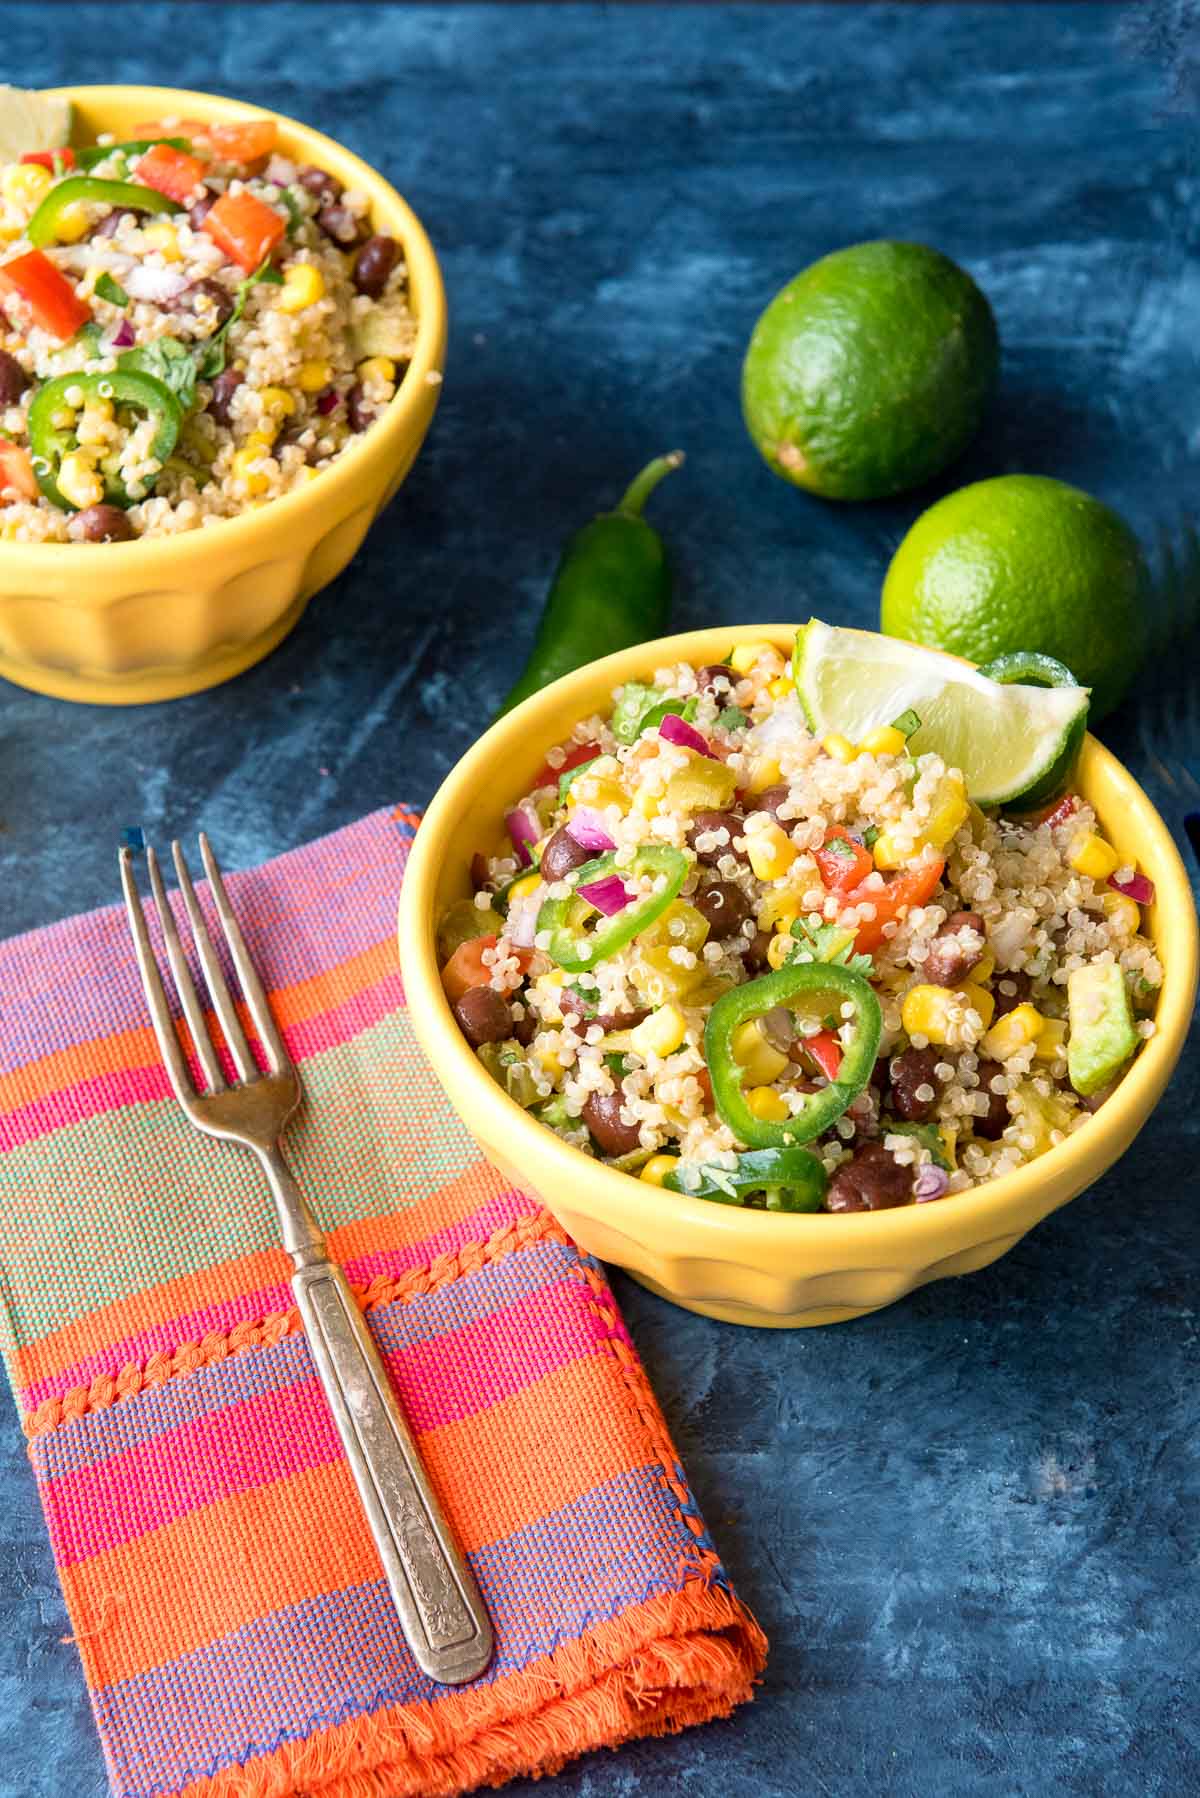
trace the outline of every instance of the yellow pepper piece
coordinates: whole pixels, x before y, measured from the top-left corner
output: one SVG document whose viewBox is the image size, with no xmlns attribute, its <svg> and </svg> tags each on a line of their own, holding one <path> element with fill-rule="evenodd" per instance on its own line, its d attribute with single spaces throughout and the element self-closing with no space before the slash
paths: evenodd
<svg viewBox="0 0 1200 1798">
<path fill-rule="evenodd" d="M 770 787 L 782 783 L 782 772 L 778 760 L 772 756 L 759 756 L 753 757 L 745 789 L 752 794 L 760 793 Z"/>
<path fill-rule="evenodd" d="M 996 1021 L 983 1038 L 980 1046 L 984 1055 L 995 1060 L 1004 1061 L 1036 1041 L 1046 1021 L 1031 1003 L 1024 1002 Z"/>
<path fill-rule="evenodd" d="M 778 655 L 773 645 L 765 642 L 752 642 L 740 645 L 733 650 L 729 658 L 729 665 L 737 674 L 744 675 L 754 669 L 760 659 L 765 656 L 778 661 Z"/>
<path fill-rule="evenodd" d="M 697 908 L 685 900 L 677 899 L 670 903 L 664 912 L 638 935 L 637 940 L 643 947 L 662 945 L 669 947 L 678 945 L 695 952 L 702 948 L 708 938 L 710 928 L 708 922 Z"/>
<path fill-rule="evenodd" d="M 774 930 L 787 933 L 800 913 L 800 896 L 793 890 L 782 888 L 764 894 L 756 919 L 759 930 L 767 931 Z"/>
<path fill-rule="evenodd" d="M 958 990 L 960 994 L 979 1015 L 985 1031 L 991 1023 L 995 1010 L 995 999 L 990 991 L 971 982 L 964 982 Z"/>
<path fill-rule="evenodd" d="M 971 983 L 977 985 L 982 985 L 990 979 L 994 973 L 996 966 L 994 952 L 986 945 L 979 961 L 970 971 L 968 978 Z"/>
<path fill-rule="evenodd" d="M 695 757 L 688 766 L 672 775 L 665 786 L 664 803 L 668 810 L 686 811 L 702 809 L 723 809 L 732 798 L 737 786 L 737 775 L 727 764 L 704 757 Z"/>
<path fill-rule="evenodd" d="M 699 983 L 706 978 L 707 967 L 701 958 L 693 968 L 686 967 L 671 959 L 672 950 L 664 946 L 656 946 L 642 951 L 639 961 L 631 968 L 630 977 L 633 985 L 651 1006 L 661 1006 L 673 1001 L 684 1000 Z"/>
<path fill-rule="evenodd" d="M 1035 1060 L 1052 1062 L 1065 1054 L 1067 1027 L 1066 1020 L 1043 1018 L 1041 1028 L 1035 1041 Z"/>
<path fill-rule="evenodd" d="M 634 792 L 632 809 L 640 816 L 649 820 L 659 815 L 661 808 L 661 802 L 659 797 L 650 787 L 642 786 Z"/>
<path fill-rule="evenodd" d="M 297 384 L 301 391 L 311 394 L 321 392 L 333 380 L 333 370 L 330 363 L 323 359 L 312 359 L 302 362 L 297 373 Z"/>
<path fill-rule="evenodd" d="M 686 1040 L 687 1023 L 682 1011 L 673 1003 L 666 1003 L 630 1031 L 632 1048 L 640 1055 L 670 1056 Z"/>
<path fill-rule="evenodd" d="M 822 739 L 821 746 L 827 755 L 843 764 L 849 764 L 855 760 L 858 752 L 854 744 L 843 733 L 831 732 Z"/>
<path fill-rule="evenodd" d="M 658 1154 L 651 1157 L 640 1171 L 640 1179 L 659 1188 L 663 1187 L 667 1176 L 674 1171 L 678 1164 L 678 1158 L 668 1154 Z"/>
<path fill-rule="evenodd" d="M 1070 1128 L 1073 1113 L 1061 1102 L 1052 1096 L 1045 1097 L 1036 1092 L 1030 1084 L 1022 1083 L 1010 1097 L 1010 1105 L 1015 1108 L 1016 1120 L 1021 1133 L 1030 1132 L 1035 1140 L 1032 1155 L 1039 1155 L 1051 1147 L 1051 1132 L 1056 1130 L 1066 1134 Z"/>
<path fill-rule="evenodd" d="M 1140 909 L 1136 902 L 1127 895 L 1107 887 L 1101 895 L 1102 907 L 1105 913 L 1121 932 L 1135 934 L 1141 927 L 1141 916 Z"/>
<path fill-rule="evenodd" d="M 1074 870 L 1097 881 L 1107 880 L 1121 864 L 1118 852 L 1094 832 L 1082 832 L 1072 840 L 1068 853 L 1068 862 Z"/>
<path fill-rule="evenodd" d="M 618 780 L 605 775 L 593 774 L 588 770 L 573 782 L 568 790 L 567 803 L 569 811 L 581 804 L 602 809 L 615 804 L 623 815 L 629 810 L 630 803 L 629 796 Z"/>
<path fill-rule="evenodd" d="M 752 1017 L 735 1030 L 731 1039 L 731 1049 L 734 1060 L 745 1069 L 746 1077 L 755 1086 L 766 1085 L 778 1077 L 788 1066 L 788 1057 L 773 1044 L 766 1034 L 760 1019 Z"/>
<path fill-rule="evenodd" d="M 540 882 L 541 876 L 536 872 L 532 872 L 516 882 L 509 890 L 508 896 L 509 904 L 517 900 L 528 898 L 536 889 Z"/>
<path fill-rule="evenodd" d="M 939 1127 L 939 1134 L 945 1155 L 952 1169 L 957 1167 L 957 1155 L 958 1127 L 943 1122 Z"/>
<path fill-rule="evenodd" d="M 326 289 L 324 278 L 319 269 L 310 264 L 294 264 L 285 274 L 278 300 L 279 309 L 290 314 L 299 313 L 318 301 L 324 296 Z"/>
<path fill-rule="evenodd" d="M 867 734 L 861 741 L 859 747 L 863 751 L 875 755 L 899 755 L 905 748 L 907 740 L 903 732 L 891 725 L 878 727 Z"/>
<path fill-rule="evenodd" d="M 760 830 L 746 833 L 747 854 L 755 876 L 762 881 L 774 881 L 786 874 L 799 854 L 787 833 L 772 819 Z"/>
<path fill-rule="evenodd" d="M 947 774 L 940 783 L 934 798 L 930 818 L 922 834 L 922 841 L 938 848 L 945 847 L 967 819 L 969 806 L 965 785 L 960 775 L 952 772 Z"/>
<path fill-rule="evenodd" d="M 769 1086 L 763 1085 L 750 1089 L 745 1095 L 747 1105 L 754 1116 L 760 1120 L 781 1123 L 788 1121 L 791 1115 L 786 1103 L 780 1094 Z"/>
</svg>

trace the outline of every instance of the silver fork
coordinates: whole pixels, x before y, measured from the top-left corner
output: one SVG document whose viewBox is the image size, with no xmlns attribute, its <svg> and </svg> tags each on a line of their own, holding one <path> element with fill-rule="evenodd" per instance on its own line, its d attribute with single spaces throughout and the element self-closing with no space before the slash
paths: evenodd
<svg viewBox="0 0 1200 1798">
<path fill-rule="evenodd" d="M 492 1628 L 480 1592 L 443 1515 L 362 1314 L 340 1268 L 329 1260 L 321 1231 L 283 1156 L 280 1137 L 301 1096 L 300 1082 L 247 949 L 207 838 L 198 838 L 211 894 L 245 1001 L 270 1065 L 264 1075 L 255 1063 L 209 934 L 179 842 L 172 845 L 176 874 L 211 1001 L 239 1077 L 231 1086 L 224 1078 L 151 846 L 146 849 L 149 876 L 174 983 L 206 1083 L 203 1093 L 194 1087 L 149 937 L 129 846 L 119 851 L 122 884 L 141 975 L 158 1044 L 176 1096 L 188 1118 L 201 1132 L 248 1148 L 263 1169 L 276 1205 L 282 1241 L 296 1269 L 291 1282 L 312 1357 L 345 1450 L 406 1639 L 421 1670 L 440 1684 L 461 1684 L 480 1676 L 492 1658 Z"/>
</svg>

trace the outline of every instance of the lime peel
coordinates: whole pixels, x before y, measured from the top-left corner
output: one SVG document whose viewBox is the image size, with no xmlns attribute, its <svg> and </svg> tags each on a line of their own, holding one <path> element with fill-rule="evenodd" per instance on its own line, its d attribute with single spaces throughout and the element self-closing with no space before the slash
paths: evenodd
<svg viewBox="0 0 1200 1798">
<path fill-rule="evenodd" d="M 979 805 L 1008 804 L 1039 788 L 1061 763 L 1066 750 L 1081 737 L 1089 699 L 1087 688 L 1000 685 L 958 659 L 897 639 L 826 624 L 814 618 L 798 633 L 793 660 L 796 688 L 814 735 L 839 732 L 854 741 L 910 710 L 922 721 L 907 741 L 909 754 L 935 752 L 963 773 L 970 797 Z"/>
</svg>

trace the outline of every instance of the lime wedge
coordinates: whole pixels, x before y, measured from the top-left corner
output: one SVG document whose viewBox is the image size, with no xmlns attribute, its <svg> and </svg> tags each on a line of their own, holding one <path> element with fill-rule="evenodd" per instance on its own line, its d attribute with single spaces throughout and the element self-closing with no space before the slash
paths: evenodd
<svg viewBox="0 0 1200 1798">
<path fill-rule="evenodd" d="M 72 121 L 72 103 L 67 99 L 0 84 L 0 162 L 16 162 L 25 153 L 60 148 L 68 144 Z"/>
<path fill-rule="evenodd" d="M 971 799 L 982 806 L 1010 803 L 1043 786 L 1081 736 L 1089 699 L 1088 688 L 1000 684 L 955 659 L 895 638 L 827 625 L 813 618 L 798 634 L 794 655 L 795 682 L 810 725 L 818 737 L 836 731 L 856 742 L 875 727 L 891 724 L 911 712 L 921 721 L 908 740 L 913 754 L 934 751 L 963 773 Z"/>
</svg>

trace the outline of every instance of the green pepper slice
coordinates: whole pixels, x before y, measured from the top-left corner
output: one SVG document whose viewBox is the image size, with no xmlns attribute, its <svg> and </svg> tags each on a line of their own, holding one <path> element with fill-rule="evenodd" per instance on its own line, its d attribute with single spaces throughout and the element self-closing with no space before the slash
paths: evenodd
<svg viewBox="0 0 1200 1798">
<path fill-rule="evenodd" d="M 76 165 L 85 172 L 97 164 L 119 155 L 127 159 L 131 156 L 143 154 L 156 145 L 163 144 L 188 153 L 192 148 L 192 141 L 184 137 L 157 137 L 152 139 L 139 139 L 106 146 L 100 145 L 88 146 L 75 151 Z"/>
<path fill-rule="evenodd" d="M 56 478 L 64 456 L 77 447 L 72 429 L 54 424 L 55 413 L 68 408 L 66 394 L 77 388 L 85 399 L 106 400 L 142 413 L 154 421 L 155 429 L 150 448 L 154 458 L 165 464 L 174 449 L 184 416 L 174 393 L 155 377 L 136 371 L 118 369 L 109 373 L 63 375 L 46 382 L 36 393 L 28 413 L 28 432 L 34 470 L 42 494 L 63 512 L 79 510 L 60 492 Z M 119 480 L 101 468 L 106 502 L 125 508 L 135 503 Z"/>
<path fill-rule="evenodd" d="M 180 203 L 148 186 L 125 182 L 111 181 L 82 175 L 71 177 L 52 188 L 35 211 L 26 231 L 27 239 L 36 247 L 42 248 L 57 241 L 57 226 L 64 210 L 76 202 L 105 203 L 114 209 L 125 208 L 153 214 L 181 211 Z"/>
<path fill-rule="evenodd" d="M 632 864 L 618 867 L 614 851 L 586 863 L 568 877 L 573 893 L 564 899 L 547 899 L 538 912 L 537 933 L 551 932 L 548 952 L 557 965 L 570 972 L 588 971 L 620 949 L 658 918 L 679 892 L 689 869 L 689 858 L 681 851 L 667 846 L 643 845 L 636 850 Z M 589 936 L 571 918 L 576 903 L 575 889 L 611 876 L 635 878 L 646 874 L 664 878 L 662 890 L 634 901 L 601 922 Z"/>
<path fill-rule="evenodd" d="M 875 1063 L 882 1026 L 882 1014 L 877 996 L 862 975 L 835 962 L 788 963 L 778 970 L 730 990 L 714 1003 L 706 1027 L 704 1048 L 717 1112 L 737 1138 L 752 1148 L 781 1148 L 814 1140 L 839 1117 L 867 1085 Z M 854 1006 L 854 1028 L 851 1041 L 844 1048 L 837 1078 L 819 1092 L 806 1096 L 803 1109 L 785 1124 L 757 1118 L 751 1110 L 742 1091 L 743 1070 L 733 1054 L 733 1036 L 741 1025 L 798 998 L 831 995 Z"/>
<path fill-rule="evenodd" d="M 687 1184 L 676 1171 L 668 1173 L 663 1182 L 666 1188 L 684 1195 L 721 1203 L 743 1205 L 747 1194 L 762 1190 L 766 1196 L 766 1209 L 795 1212 L 813 1212 L 821 1207 L 827 1184 L 827 1175 L 819 1158 L 808 1150 L 798 1147 L 756 1149 L 739 1154 L 733 1170 L 715 1166 L 699 1169 L 699 1183 Z"/>
</svg>

